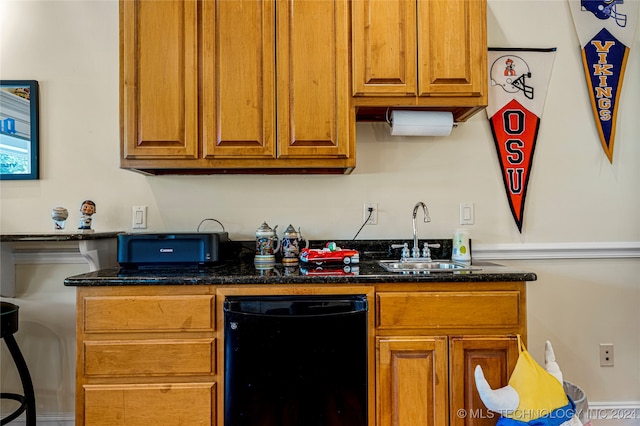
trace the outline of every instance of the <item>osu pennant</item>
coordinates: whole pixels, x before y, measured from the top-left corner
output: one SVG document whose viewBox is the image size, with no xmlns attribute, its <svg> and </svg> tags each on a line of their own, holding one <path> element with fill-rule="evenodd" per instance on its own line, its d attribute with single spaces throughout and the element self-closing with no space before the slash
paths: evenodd
<svg viewBox="0 0 640 426">
<path fill-rule="evenodd" d="M 490 83 L 487 112 L 501 168 L 501 172 L 509 205 L 518 230 L 522 232 L 526 198 L 540 122 L 556 48 L 541 49 L 489 48 Z"/>
</svg>

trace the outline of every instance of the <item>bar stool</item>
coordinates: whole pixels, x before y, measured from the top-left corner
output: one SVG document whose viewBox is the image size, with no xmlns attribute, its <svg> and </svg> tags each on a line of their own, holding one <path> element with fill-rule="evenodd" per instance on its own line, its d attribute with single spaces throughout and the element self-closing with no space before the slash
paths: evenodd
<svg viewBox="0 0 640 426">
<path fill-rule="evenodd" d="M 1 392 L 0 397 L 17 401 L 21 404 L 14 412 L 0 420 L 0 425 L 4 425 L 17 418 L 20 414 L 26 410 L 26 426 L 36 426 L 36 413 L 35 398 L 33 386 L 27 365 L 14 337 L 12 335 L 18 331 L 18 306 L 7 302 L 2 301 L 0 311 L 0 329 L 1 337 L 6 344 L 12 357 L 18 371 L 24 392 L 25 396 L 17 394 Z"/>
</svg>

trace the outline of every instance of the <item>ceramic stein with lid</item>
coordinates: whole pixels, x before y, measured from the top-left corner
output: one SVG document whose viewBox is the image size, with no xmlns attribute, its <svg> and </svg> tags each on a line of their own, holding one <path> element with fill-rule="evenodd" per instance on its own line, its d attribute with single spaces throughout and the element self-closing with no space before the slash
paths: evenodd
<svg viewBox="0 0 640 426">
<path fill-rule="evenodd" d="M 281 250 L 283 258 L 282 260 L 283 264 L 298 264 L 298 257 L 300 253 L 300 248 L 304 243 L 304 247 L 307 248 L 309 244 L 301 235 L 300 229 L 296 232 L 295 228 L 290 224 L 284 232 L 281 243 Z"/>
<path fill-rule="evenodd" d="M 69 215 L 67 209 L 63 207 L 56 207 L 52 209 L 52 214 L 51 216 L 53 220 L 55 230 L 59 231 L 60 230 L 64 230 L 65 228 L 66 221 Z"/>
<path fill-rule="evenodd" d="M 256 250 L 255 263 L 275 263 L 275 258 L 274 254 L 280 249 L 280 243 L 276 233 L 277 225 L 272 229 L 265 221 L 256 231 Z"/>
</svg>

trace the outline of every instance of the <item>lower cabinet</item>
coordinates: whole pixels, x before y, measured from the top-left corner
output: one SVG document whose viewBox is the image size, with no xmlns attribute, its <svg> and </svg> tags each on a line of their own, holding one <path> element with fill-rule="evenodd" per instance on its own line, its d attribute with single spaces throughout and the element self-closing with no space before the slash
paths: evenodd
<svg viewBox="0 0 640 426">
<path fill-rule="evenodd" d="M 483 336 L 392 336 L 377 338 L 377 351 L 376 364 L 378 383 L 376 390 L 377 426 L 423 425 L 494 425 L 498 416 L 486 410 L 476 391 L 473 373 L 476 365 L 481 365 L 492 387 L 505 386 L 518 358 L 517 337 Z"/>
<path fill-rule="evenodd" d="M 76 425 L 104 426 L 173 425 L 215 425 L 217 421 L 217 410 L 219 383 L 216 366 L 218 338 L 216 334 L 214 289 L 208 286 L 176 287 L 122 287 L 78 288 L 77 310 L 76 387 Z"/>
<path fill-rule="evenodd" d="M 225 297 L 232 295 L 366 294 L 369 302 L 369 367 L 368 426 L 487 426 L 496 424 L 497 415 L 485 410 L 476 390 L 473 371 L 480 364 L 489 383 L 494 388 L 505 386 L 518 358 L 518 333 L 526 343 L 526 282 L 493 283 L 391 283 L 372 286 L 344 285 L 221 286 L 193 285 L 77 287 L 76 360 L 76 425 L 104 426 L 173 425 L 224 425 L 224 318 L 222 309 Z"/>
<path fill-rule="evenodd" d="M 505 386 L 518 359 L 518 334 L 526 339 L 526 301 L 525 283 L 472 283 L 472 289 L 468 286 L 441 283 L 435 286 L 431 285 L 415 286 L 412 290 L 389 286 L 390 291 L 376 290 L 376 426 L 410 426 L 417 425 L 446 426 L 466 426 L 495 425 L 498 415 L 486 410 L 476 390 L 474 372 L 476 365 L 481 366 L 490 385 L 494 388 Z"/>
</svg>

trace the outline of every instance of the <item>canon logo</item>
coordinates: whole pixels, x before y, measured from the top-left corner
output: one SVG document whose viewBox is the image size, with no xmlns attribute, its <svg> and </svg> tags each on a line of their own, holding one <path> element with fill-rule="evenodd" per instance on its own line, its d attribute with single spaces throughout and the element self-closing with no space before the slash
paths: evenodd
<svg viewBox="0 0 640 426">
<path fill-rule="evenodd" d="M 160 251 L 160 253 L 173 253 L 174 249 L 172 248 L 162 248 L 158 251 Z"/>
</svg>

